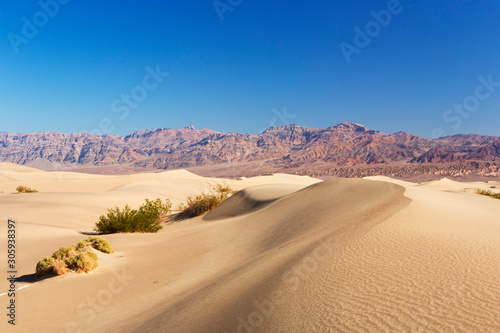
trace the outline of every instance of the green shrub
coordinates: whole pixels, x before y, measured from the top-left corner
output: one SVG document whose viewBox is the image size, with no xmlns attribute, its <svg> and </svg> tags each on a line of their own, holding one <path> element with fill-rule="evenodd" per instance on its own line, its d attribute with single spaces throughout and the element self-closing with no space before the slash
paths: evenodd
<svg viewBox="0 0 500 333">
<path fill-rule="evenodd" d="M 30 188 L 26 186 L 18 186 L 16 189 L 17 192 L 20 193 L 35 193 L 39 191 Z"/>
<path fill-rule="evenodd" d="M 57 260 L 64 260 L 64 259 L 73 255 L 76 253 L 77 253 L 75 244 L 72 246 L 66 247 L 62 247 L 53 254 L 52 257 Z"/>
<path fill-rule="evenodd" d="M 492 197 L 496 199 L 500 199 L 500 193 L 495 193 L 489 190 L 477 190 L 476 193 L 478 194 Z"/>
<path fill-rule="evenodd" d="M 83 240 L 79 242 L 75 245 L 75 250 L 78 251 L 79 251 L 88 247 L 91 246 L 90 240 Z"/>
<path fill-rule="evenodd" d="M 113 250 L 111 244 L 106 239 L 99 237 L 89 237 L 88 240 L 87 244 L 91 244 L 91 246 L 95 249 L 108 254 L 113 252 Z"/>
<path fill-rule="evenodd" d="M 222 200 L 225 200 L 229 195 L 234 193 L 235 192 L 228 184 L 224 183 L 225 184 L 218 183 L 212 186 L 211 185 L 212 192 Z"/>
<path fill-rule="evenodd" d="M 47 256 L 37 263 L 36 268 L 36 276 L 42 276 L 47 274 L 51 272 L 52 270 L 52 264 L 53 266 L 55 260 L 54 259 L 53 257 L 49 257 Z"/>
<path fill-rule="evenodd" d="M 234 192 L 227 184 L 217 184 L 209 186 L 211 187 L 211 191 L 207 193 L 205 192 L 199 195 L 192 197 L 188 197 L 186 200 L 186 204 L 181 204 L 178 209 L 181 210 L 181 216 L 189 217 L 195 217 L 212 210 L 216 207 L 230 195 Z"/>
<path fill-rule="evenodd" d="M 78 273 L 84 272 L 88 273 L 94 269 L 98 266 L 97 261 L 98 259 L 96 254 L 91 252 L 84 251 L 77 254 L 77 255 L 67 258 L 64 262 L 67 268 L 74 271 Z"/>
<path fill-rule="evenodd" d="M 105 253 L 109 253 L 113 252 L 111 245 L 107 240 L 99 237 L 90 237 L 86 240 L 83 240 L 74 245 L 60 248 L 50 257 L 46 257 L 37 263 L 36 268 L 36 276 L 40 277 L 44 275 L 51 274 L 61 275 L 64 274 L 70 270 L 78 273 L 85 272 L 90 272 L 98 266 L 98 256 L 90 250 L 93 248 Z"/>
<path fill-rule="evenodd" d="M 101 215 L 93 230 L 95 231 L 104 234 L 123 232 L 127 233 L 132 232 L 149 232 L 154 233 L 163 228 L 160 224 L 162 218 L 171 212 L 171 202 L 167 199 L 164 204 L 159 198 L 153 201 L 146 199 L 144 204 L 137 209 L 132 209 L 127 205 L 121 210 L 117 206 L 113 209 L 108 209 L 107 215 Z"/>
</svg>

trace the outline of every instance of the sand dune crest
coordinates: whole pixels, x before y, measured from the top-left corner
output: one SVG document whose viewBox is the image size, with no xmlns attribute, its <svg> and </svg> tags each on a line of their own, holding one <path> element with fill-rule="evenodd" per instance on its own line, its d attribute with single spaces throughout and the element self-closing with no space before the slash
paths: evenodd
<svg viewBox="0 0 500 333">
<path fill-rule="evenodd" d="M 466 332 L 500 332 L 499 278 L 500 274 L 500 200 L 474 194 L 475 189 L 488 189 L 497 183 L 459 183 L 449 180 L 417 184 L 380 177 L 365 179 L 337 179 L 321 182 L 312 178 L 280 174 L 237 180 L 225 180 L 205 178 L 181 171 L 120 176 L 104 176 L 59 172 L 21 172 L 0 170 L 0 185 L 7 190 L 21 184 L 36 187 L 41 192 L 21 195 L 1 193 L 0 215 L 16 218 L 19 228 L 19 275 L 25 276 L 19 284 L 20 313 L 18 325 L 23 331 L 62 332 L 80 330 L 84 332 L 307 332 L 431 332 L 443 331 Z M 207 189 L 209 183 L 225 181 L 239 192 L 206 216 L 167 225 L 159 234 L 117 234 L 105 236 L 117 252 L 100 258 L 100 266 L 89 274 L 72 274 L 39 281 L 29 280 L 37 261 L 58 249 L 86 238 L 78 230 L 91 230 L 99 215 L 109 207 L 128 203 L 135 206 L 147 198 L 167 198 L 176 204 Z M 0 286 L 6 291 L 6 280 Z M 0 292 L 0 301 L 7 298 Z"/>
</svg>

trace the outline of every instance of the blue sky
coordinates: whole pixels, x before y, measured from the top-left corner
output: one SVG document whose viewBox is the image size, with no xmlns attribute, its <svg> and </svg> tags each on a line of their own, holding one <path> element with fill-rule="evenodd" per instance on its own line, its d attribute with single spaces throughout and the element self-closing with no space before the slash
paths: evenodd
<svg viewBox="0 0 500 333">
<path fill-rule="evenodd" d="M 465 133 L 500 135 L 500 6 L 499 2 L 449 1 L 316 1 L 310 2 L 226 0 L 215 1 L 122 1 L 115 3 L 95 1 L 42 0 L 38 1 L 0 2 L 0 131 L 17 132 L 59 131 L 65 133 L 84 131 L 120 135 L 146 128 L 196 126 L 225 132 L 258 133 L 268 126 L 295 123 L 310 127 L 327 127 L 343 121 L 351 121 L 388 133 L 403 131 L 426 137 Z"/>
</svg>

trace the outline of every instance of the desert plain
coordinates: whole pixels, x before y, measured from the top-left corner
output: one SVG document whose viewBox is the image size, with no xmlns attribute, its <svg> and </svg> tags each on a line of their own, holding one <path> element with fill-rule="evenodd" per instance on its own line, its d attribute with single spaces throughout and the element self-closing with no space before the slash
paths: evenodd
<svg viewBox="0 0 500 333">
<path fill-rule="evenodd" d="M 96 175 L 72 172 L 48 172 L 7 163 L 0 163 L 0 215 L 3 258 L 1 267 L 5 272 L 7 223 L 8 218 L 16 221 L 17 243 L 16 326 L 9 325 L 4 313 L 0 328 L 2 332 L 346 332 L 500 332 L 500 200 L 476 194 L 477 189 L 500 192 L 500 183 L 492 181 L 460 182 L 444 179 L 421 183 L 412 183 L 379 176 L 362 179 L 334 179 L 323 181 L 308 177 L 283 174 L 236 179 L 207 178 L 182 170 L 126 175 Z M 100 215 L 115 206 L 137 206 L 146 199 L 170 199 L 174 209 L 188 197 L 205 191 L 209 183 L 225 182 L 238 191 L 210 213 L 199 217 L 166 223 L 159 233 L 104 235 L 116 251 L 110 255 L 98 253 L 100 267 L 89 273 L 73 273 L 41 279 L 34 277 L 36 263 L 61 247 L 70 245 L 88 237 Z M 0 285 L 0 303 L 6 314 L 8 282 L 4 277 Z M 20 184 L 36 189 L 37 193 L 14 193 Z"/>
</svg>

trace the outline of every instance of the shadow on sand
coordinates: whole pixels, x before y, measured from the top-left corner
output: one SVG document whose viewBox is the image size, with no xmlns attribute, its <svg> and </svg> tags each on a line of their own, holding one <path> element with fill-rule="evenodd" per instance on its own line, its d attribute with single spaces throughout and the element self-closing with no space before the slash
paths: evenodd
<svg viewBox="0 0 500 333">
<path fill-rule="evenodd" d="M 51 278 L 56 276 L 57 275 L 49 274 L 44 276 L 38 277 L 34 274 L 26 274 L 16 278 L 16 282 L 33 283 L 39 282 L 43 280 Z"/>
</svg>

